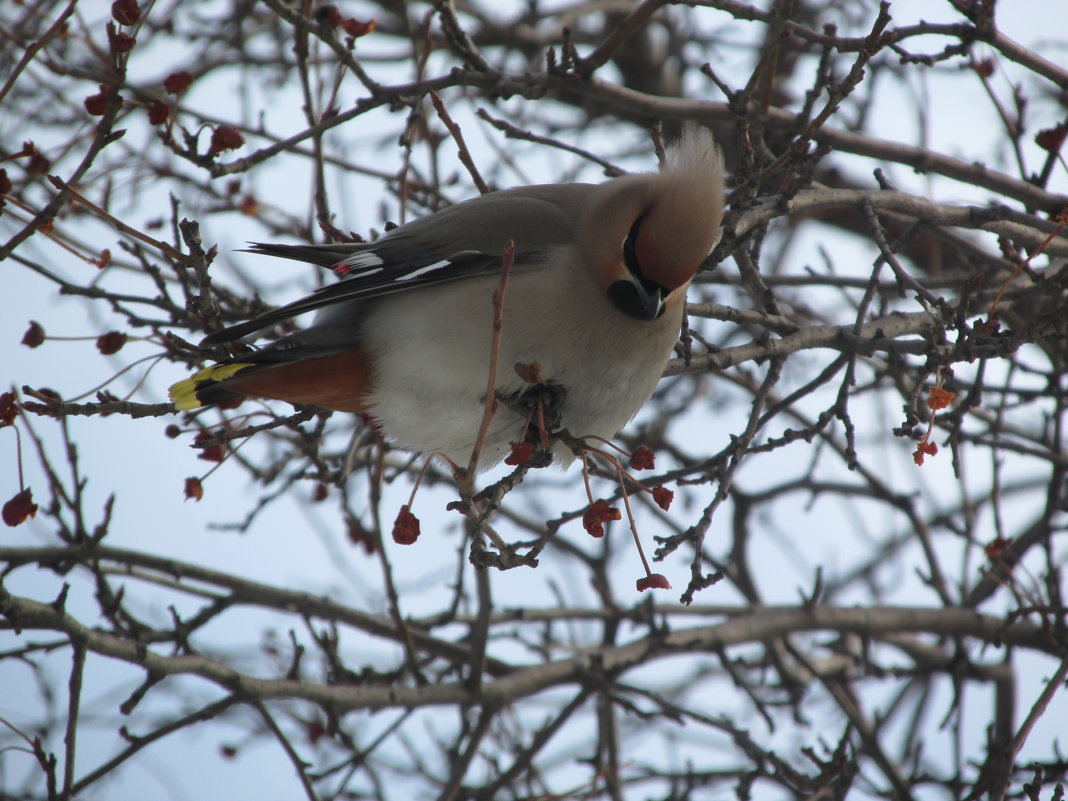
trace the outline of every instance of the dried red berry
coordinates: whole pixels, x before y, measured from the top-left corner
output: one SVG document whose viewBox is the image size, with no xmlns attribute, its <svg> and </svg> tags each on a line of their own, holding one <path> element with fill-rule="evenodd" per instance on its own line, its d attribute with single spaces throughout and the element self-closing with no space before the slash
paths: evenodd
<svg viewBox="0 0 1068 801">
<path fill-rule="evenodd" d="M 0 393 L 0 427 L 11 425 L 18 414 L 19 408 L 16 402 L 16 395 L 14 391 Z"/>
<path fill-rule="evenodd" d="M 985 545 L 984 548 L 987 558 L 993 562 L 999 561 L 1002 557 L 1003 553 L 1007 550 L 1011 543 L 1007 538 L 998 537 Z"/>
<path fill-rule="evenodd" d="M 181 433 L 181 428 L 177 425 L 173 424 L 169 424 L 164 431 L 165 436 L 172 439 L 177 438 Z"/>
<path fill-rule="evenodd" d="M 1068 124 L 1062 122 L 1052 128 L 1043 130 L 1038 132 L 1035 137 L 1035 141 L 1038 146 L 1051 153 L 1055 153 L 1059 152 L 1068 134 Z"/>
<path fill-rule="evenodd" d="M 604 534 L 603 523 L 614 520 L 621 520 L 621 514 L 619 510 L 610 506 L 606 500 L 598 499 L 593 502 L 586 510 L 583 515 L 583 526 L 589 535 L 600 539 Z"/>
<path fill-rule="evenodd" d="M 32 500 L 32 491 L 27 488 L 18 493 L 5 503 L 2 508 L 2 518 L 5 524 L 11 527 L 17 526 L 36 515 L 38 507 Z"/>
<path fill-rule="evenodd" d="M 374 554 L 377 548 L 376 539 L 356 518 L 348 518 L 347 525 L 349 539 L 353 544 L 362 546 L 366 554 L 370 555 Z"/>
<path fill-rule="evenodd" d="M 201 449 L 198 458 L 206 461 L 215 462 L 222 462 L 225 457 L 225 448 L 223 444 L 218 443 L 207 446 Z M 202 443 L 210 440 L 214 437 L 208 430 L 202 430 L 195 438 L 194 443 Z"/>
<path fill-rule="evenodd" d="M 30 324 L 21 341 L 22 344 L 30 348 L 35 348 L 40 346 L 45 340 L 45 333 L 42 326 L 35 321 L 30 321 Z"/>
<path fill-rule="evenodd" d="M 956 394 L 937 386 L 931 386 L 928 391 L 928 397 L 927 404 L 930 409 L 935 411 L 943 409 L 949 406 Z"/>
<path fill-rule="evenodd" d="M 972 62 L 972 68 L 980 77 L 987 78 L 991 77 L 994 73 L 995 67 L 994 61 L 988 58 Z"/>
<path fill-rule="evenodd" d="M 399 544 L 406 545 L 413 544 L 419 536 L 420 532 L 420 524 L 418 518 L 413 515 L 410 511 L 408 505 L 403 505 L 400 510 L 392 528 L 392 539 Z"/>
<path fill-rule="evenodd" d="M 662 509 L 666 511 L 669 509 L 674 497 L 674 492 L 662 486 L 657 486 L 652 491 L 652 495 L 655 503 Z"/>
<path fill-rule="evenodd" d="M 936 456 L 938 449 L 935 443 L 924 440 L 918 444 L 916 449 L 913 454 L 915 465 L 923 466 L 925 455 Z"/>
<path fill-rule="evenodd" d="M 148 111 L 148 116 L 150 124 L 155 125 L 160 125 L 164 123 L 168 120 L 170 112 L 170 108 L 167 103 L 160 100 L 154 100 L 149 104 Z"/>
<path fill-rule="evenodd" d="M 90 115 L 97 116 L 103 116 L 106 110 L 106 87 L 101 84 L 100 90 L 97 94 L 86 97 L 84 103 L 86 110 Z"/>
<path fill-rule="evenodd" d="M 326 729 L 324 725 L 321 721 L 316 720 L 304 723 L 305 732 L 308 740 L 311 745 L 315 745 L 320 739 L 326 735 Z"/>
<path fill-rule="evenodd" d="M 94 259 L 90 259 L 90 263 L 101 269 L 107 267 L 111 259 L 111 250 L 106 248 L 101 251 L 99 256 Z"/>
<path fill-rule="evenodd" d="M 28 161 L 26 166 L 27 172 L 33 175 L 42 175 L 48 172 L 51 166 L 51 162 L 31 141 L 24 144 L 23 155 L 28 156 Z"/>
<path fill-rule="evenodd" d="M 376 27 L 376 23 L 374 19 L 363 22 L 359 21 L 354 18 L 348 18 L 341 21 L 341 25 L 345 32 L 351 36 L 357 38 L 368 34 L 374 31 Z"/>
<path fill-rule="evenodd" d="M 510 442 L 511 450 L 509 456 L 505 458 L 504 463 L 511 466 L 516 466 L 524 464 L 531 459 L 533 448 L 531 444 L 526 442 Z"/>
<path fill-rule="evenodd" d="M 663 574 L 654 573 L 637 580 L 636 585 L 638 591 L 641 592 L 650 589 L 671 589 L 671 585 Z"/>
<path fill-rule="evenodd" d="M 171 94 L 178 94 L 184 91 L 193 82 L 193 76 L 187 71 L 179 71 L 169 75 L 164 79 L 163 84 L 166 91 Z"/>
<path fill-rule="evenodd" d="M 185 479 L 184 489 L 185 499 L 192 499 L 199 502 L 203 497 L 203 488 L 202 483 L 199 478 L 193 477 Z"/>
<path fill-rule="evenodd" d="M 632 454 L 629 461 L 629 466 L 635 470 L 639 470 L 654 469 L 655 455 L 651 449 L 645 446 L 639 446 Z"/>
<path fill-rule="evenodd" d="M 115 0 L 111 7 L 112 17 L 123 26 L 132 26 L 138 21 L 140 14 L 140 10 L 136 0 Z"/>
<path fill-rule="evenodd" d="M 247 216 L 254 217 L 258 215 L 259 211 L 258 203 L 254 196 L 250 194 L 245 194 L 237 204 L 238 211 Z"/>
<path fill-rule="evenodd" d="M 536 362 L 531 362 L 527 363 L 518 363 L 514 364 L 513 368 L 518 377 L 526 383 L 533 384 L 540 384 L 545 383 L 540 371 L 540 363 Z"/>
<path fill-rule="evenodd" d="M 136 42 L 136 38 L 132 36 L 120 31 L 109 36 L 109 42 L 111 51 L 115 53 L 126 53 L 133 49 Z"/>
<path fill-rule="evenodd" d="M 128 339 L 127 335 L 117 331 L 112 331 L 98 337 L 95 344 L 102 355 L 111 355 L 117 352 L 124 346 Z"/>
<path fill-rule="evenodd" d="M 231 126 L 223 125 L 214 129 L 211 139 L 210 150 L 210 154 L 214 155 L 227 150 L 237 149 L 243 145 L 245 140 L 242 134 L 236 129 Z"/>
</svg>

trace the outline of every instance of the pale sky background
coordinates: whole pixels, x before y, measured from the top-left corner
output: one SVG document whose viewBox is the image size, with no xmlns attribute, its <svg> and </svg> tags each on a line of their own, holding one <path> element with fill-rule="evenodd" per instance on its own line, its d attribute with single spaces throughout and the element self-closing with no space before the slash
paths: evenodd
<svg viewBox="0 0 1068 801">
<path fill-rule="evenodd" d="M 167 440 L 162 429 L 177 418 L 132 419 L 112 416 L 68 419 L 88 484 L 86 509 L 97 516 L 110 492 L 119 494 L 107 543 L 240 573 L 258 581 L 321 594 L 369 611 L 385 611 L 378 564 L 349 546 L 333 506 L 306 503 L 310 484 L 276 504 L 244 535 L 211 527 L 240 519 L 263 489 L 249 484 L 241 468 L 224 464 L 207 482 L 202 503 L 183 500 L 183 481 L 210 468 L 188 447 L 189 437 Z M 30 320 L 39 320 L 49 335 L 93 337 L 117 326 L 104 306 L 57 295 L 53 285 L 8 260 L 6 290 L 0 293 L 0 358 L 8 384 L 53 388 L 68 398 L 86 392 L 138 358 L 158 352 L 151 343 L 132 343 L 111 358 L 98 355 L 92 341 L 50 342 L 32 351 L 18 344 Z M 94 797 L 171 799 L 299 797 L 299 784 L 273 741 L 261 740 L 233 761 L 222 761 L 217 748 L 242 731 L 222 723 L 182 732 L 146 750 Z M 817 564 L 833 573 L 864 551 L 864 543 L 848 535 L 866 524 L 831 504 L 818 503 L 802 521 L 804 540 L 770 526 L 759 558 L 768 602 L 794 603 L 810 587 Z M 406 551 L 390 542 L 404 611 L 415 616 L 436 610 L 453 575 L 460 530 L 457 517 L 436 513 L 453 495 L 429 489 L 420 492 L 415 512 L 423 519 L 423 537 Z M 938 152 L 987 160 L 990 166 L 1011 171 L 993 145 L 1002 137 L 975 82 L 971 94 L 915 85 L 914 92 L 939 96 L 924 136 Z M 565 563 L 547 557 L 539 569 L 490 574 L 498 606 L 555 605 L 554 586 L 574 605 L 597 605 L 583 577 L 571 575 Z M 235 214 L 225 228 L 215 223 L 204 230 L 205 244 L 219 243 L 219 275 L 230 262 L 278 287 L 273 303 L 294 298 L 310 275 L 283 262 L 232 252 L 247 240 L 263 238 L 262 229 Z M 1048 34 L 1062 38 L 1068 16 L 1063 0 L 999 3 L 999 29 L 1026 45 L 1040 44 Z M 341 227 L 361 231 L 381 225 L 383 203 L 392 218 L 397 210 L 376 181 L 353 179 L 331 189 Z M 806 264 L 821 265 L 820 246 L 866 275 L 875 256 L 874 245 L 853 239 L 820 240 L 825 230 L 802 229 L 792 247 L 793 272 Z M 290 626 L 303 633 L 300 621 L 247 610 L 211 630 L 218 646 L 245 648 L 253 665 L 262 628 L 270 624 L 283 641 Z M 142 673 L 121 663 L 97 661 L 87 677 L 86 708 L 110 712 L 137 683 Z M 0 718 L 31 722 L 39 706 L 29 673 L 8 660 L 0 663 Z M 308 179 L 299 172 L 261 171 L 249 179 L 258 197 L 269 197 L 296 214 L 306 213 Z M 902 186 L 943 200 L 987 202 L 960 185 L 891 166 L 887 175 Z M 921 136 L 907 96 L 898 104 L 875 104 L 880 131 L 886 139 L 917 144 Z M 41 240 L 18 252 L 81 284 L 92 280 L 93 269 Z M 640 568 L 622 527 L 612 533 L 620 538 L 613 589 L 622 603 L 638 603 L 632 587 Z M 51 601 L 62 579 L 24 568 L 7 581 L 12 592 Z M 913 19 L 956 20 L 945 2 L 893 2 L 894 25 Z M 498 181 L 537 182 L 561 172 L 540 152 L 504 143 L 531 158 L 520 161 L 526 177 L 500 175 Z M 0 430 L 0 494 L 5 500 L 17 490 L 13 433 Z M 267 121 L 280 132 L 300 129 L 302 118 L 284 119 L 300 102 L 293 92 L 273 93 Z M 162 402 L 167 384 L 184 377 L 177 364 L 156 365 L 136 401 Z M 1032 743 L 1046 743 L 1063 733 L 1068 707 L 1062 692 L 1036 728 Z M 168 620 L 167 603 L 183 608 L 182 599 L 144 586 L 137 594 L 140 611 L 151 619 Z M 187 104 L 209 115 L 237 98 L 224 86 L 197 86 Z M 760 475 L 741 470 L 737 481 L 751 487 L 797 472 L 798 462 L 754 461 Z M 683 424 L 697 426 L 712 444 L 743 427 L 745 419 L 711 420 L 697 410 Z M 5 543 L 48 544 L 55 542 L 46 519 L 2 534 Z M 79 768 L 97 765 L 115 748 L 113 736 L 80 740 Z M 39 503 L 47 500 L 46 484 L 28 438 L 22 438 L 26 479 Z M 68 609 L 84 619 L 95 606 L 91 585 L 74 573 Z M 913 476 L 900 447 L 861 443 L 878 451 L 887 475 Z M 932 498 L 954 481 L 947 458 L 924 467 L 924 483 Z M 642 143 L 642 131 L 620 125 L 617 141 L 577 143 L 602 153 Z M 28 423 L 44 437 L 53 459 L 62 464 L 56 421 L 31 416 Z M 902 575 L 899 603 L 933 604 L 931 596 L 913 575 Z M 658 567 L 680 589 L 688 576 L 688 552 L 681 551 Z M 116 208 L 136 224 L 168 213 L 165 196 L 156 207 Z M 698 603 L 738 603 L 738 595 L 725 582 L 699 596 Z M 727 693 L 709 703 L 718 714 L 745 713 L 745 700 Z M 108 388 L 120 396 L 140 380 L 149 362 L 128 371 Z M 383 668 L 393 664 L 395 651 L 363 652 L 358 663 Z M 183 65 L 180 53 L 153 52 L 161 76 Z M 65 651 L 50 661 L 55 686 L 65 687 L 69 658 Z M 91 239 L 119 254 L 116 234 L 91 224 Z M 487 131 L 467 118 L 464 132 L 478 153 Z M 558 477 L 562 498 L 578 495 L 578 472 Z M 140 712 L 167 709 L 168 691 L 156 691 Z M 1020 668 L 1040 676 L 1052 672 L 1052 662 L 1037 658 Z M 406 502 L 409 487 L 390 488 L 385 510 Z M 203 681 L 184 679 L 167 683 L 215 696 Z M 872 163 L 835 154 L 836 159 L 869 176 Z M 30 757 L 8 755 L 0 765 L 29 770 Z M 360 121 L 373 141 L 382 112 Z M 740 82 L 749 71 L 724 65 L 720 74 Z M 392 722 L 392 712 L 367 717 L 375 729 Z M 657 526 L 646 512 L 639 519 L 649 541 Z M 652 155 L 626 165 L 635 169 L 653 169 Z M 548 500 L 548 513 L 582 504 Z M 346 14 L 374 16 L 360 5 L 344 4 Z M 14 637 L 0 631 L 0 651 L 13 647 Z M 715 521 L 712 536 L 727 529 L 729 516 Z M 986 720 L 989 697 L 973 697 Z M 343 106 L 357 94 L 355 81 L 341 97 Z M 1034 113 L 1034 130 L 1055 123 Z M 132 148 L 145 133 L 132 130 L 127 138 Z M 657 601 L 674 604 L 678 594 L 671 591 Z M 1031 510 L 1023 507 L 1009 519 L 1023 520 Z M 585 170 L 583 180 L 601 180 L 595 170 Z M 10 236 L 11 226 L 0 220 L 0 236 Z M 1018 700 L 1025 712 L 1034 699 L 1026 695 Z M 11 140 L 10 123 L 0 122 L 0 130 Z M 87 19 L 93 3 L 78 4 Z M 1004 74 L 995 79 L 1007 96 Z M 1060 168 L 1056 186 L 1068 185 Z M 679 520 L 694 511 L 678 509 Z M 883 412 L 894 421 L 897 408 Z"/>
</svg>

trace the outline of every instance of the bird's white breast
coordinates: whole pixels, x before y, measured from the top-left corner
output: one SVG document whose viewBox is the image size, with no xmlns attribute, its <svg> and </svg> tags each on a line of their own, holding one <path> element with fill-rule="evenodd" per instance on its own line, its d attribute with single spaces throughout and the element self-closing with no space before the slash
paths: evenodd
<svg viewBox="0 0 1068 801">
<path fill-rule="evenodd" d="M 539 363 L 543 377 L 559 383 L 566 391 L 561 424 L 573 434 L 611 437 L 630 420 L 654 390 L 679 331 L 683 303 L 674 303 L 658 321 L 639 321 L 620 314 L 586 272 L 575 269 L 566 256 L 545 267 L 512 273 L 507 284 L 496 386 L 501 395 L 516 393 L 528 388 L 513 370 L 515 363 Z M 374 363 L 374 374 L 370 405 L 387 436 L 402 447 L 421 452 L 441 451 L 458 464 L 466 464 L 479 430 L 487 385 L 496 277 L 476 278 L 382 298 L 369 305 L 360 336 Z M 519 439 L 524 420 L 502 404 L 493 420 L 483 451 L 482 466 L 491 466 L 509 453 L 509 442 Z M 570 463 L 570 453 L 558 446 L 556 463 Z"/>
</svg>

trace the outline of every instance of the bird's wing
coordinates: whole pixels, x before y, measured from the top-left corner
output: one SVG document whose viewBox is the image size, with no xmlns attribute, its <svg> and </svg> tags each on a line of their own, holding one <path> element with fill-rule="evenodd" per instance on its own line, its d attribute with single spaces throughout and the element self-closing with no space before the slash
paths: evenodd
<svg viewBox="0 0 1068 801">
<path fill-rule="evenodd" d="M 575 219 L 575 209 L 553 197 L 556 186 L 533 186 L 499 192 L 476 198 L 400 227 L 373 243 L 321 245 L 289 245 L 253 243 L 248 251 L 313 263 L 332 269 L 342 280 L 317 289 L 314 293 L 255 318 L 210 334 L 201 344 L 208 345 L 232 341 L 292 317 L 329 306 L 388 295 L 463 279 L 500 273 L 504 245 L 510 238 L 516 242 L 513 270 L 538 269 L 553 249 L 568 241 Z"/>
</svg>

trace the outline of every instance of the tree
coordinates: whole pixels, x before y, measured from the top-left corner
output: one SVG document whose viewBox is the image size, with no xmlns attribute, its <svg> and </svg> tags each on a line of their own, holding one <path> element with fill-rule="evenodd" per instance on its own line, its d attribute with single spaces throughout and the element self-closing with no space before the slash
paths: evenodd
<svg viewBox="0 0 1068 801">
<path fill-rule="evenodd" d="M 24 0 L 3 6 L 0 256 L 7 268 L 5 341 L 17 386 L 0 401 L 6 470 L 0 601 L 0 794 L 20 798 L 106 797 L 165 785 L 174 795 L 234 792 L 318 798 L 1061 798 L 1067 762 L 1058 739 L 1068 667 L 1064 590 L 1068 292 L 1065 140 L 1068 81 L 1058 6 L 967 0 L 932 3 L 731 2 L 352 4 Z M 715 130 L 733 176 L 721 239 L 689 293 L 688 322 L 659 393 L 617 441 L 629 479 L 603 457 L 582 470 L 499 468 L 465 492 L 441 464 L 398 453 L 349 416 L 261 401 L 176 416 L 163 387 L 215 355 L 196 346 L 203 333 L 288 300 L 325 278 L 309 270 L 233 252 L 246 240 L 346 241 L 489 189 L 524 183 L 592 179 L 655 167 L 654 153 L 688 119 Z M 630 528 L 677 590 L 637 593 Z M 591 540 L 581 520 L 601 500 L 622 519 Z M 389 533 L 402 508 L 422 523 L 417 543 L 398 546 Z"/>
</svg>

